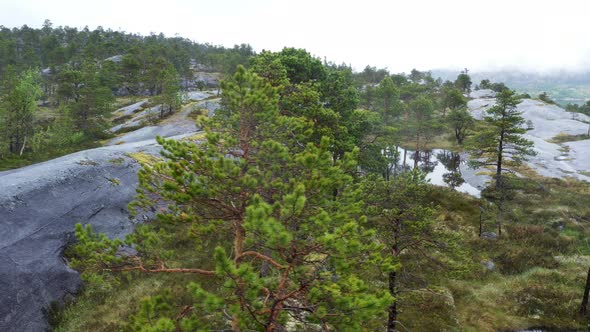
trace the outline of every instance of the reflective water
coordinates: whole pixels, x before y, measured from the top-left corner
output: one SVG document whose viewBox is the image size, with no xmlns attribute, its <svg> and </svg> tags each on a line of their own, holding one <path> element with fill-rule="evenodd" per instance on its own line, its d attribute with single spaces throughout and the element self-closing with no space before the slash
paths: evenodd
<svg viewBox="0 0 590 332">
<path fill-rule="evenodd" d="M 417 151 L 418 152 L 397 147 L 394 151 L 387 151 L 395 161 L 391 166 L 389 171 L 392 175 L 417 167 L 427 174 L 427 179 L 434 185 L 446 186 L 458 191 L 466 193 L 479 198 L 482 190 L 464 180 L 463 173 L 467 168 L 467 162 L 466 155 L 450 151 L 440 149 Z"/>
</svg>

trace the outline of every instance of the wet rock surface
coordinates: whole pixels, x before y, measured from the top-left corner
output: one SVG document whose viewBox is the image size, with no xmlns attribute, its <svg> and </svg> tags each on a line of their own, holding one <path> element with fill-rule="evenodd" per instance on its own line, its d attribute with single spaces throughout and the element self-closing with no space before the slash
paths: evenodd
<svg viewBox="0 0 590 332">
<path fill-rule="evenodd" d="M 154 138 L 160 136 L 178 139 L 195 133 L 197 129 L 189 115 L 192 108 L 175 114 L 158 125 L 147 127 L 131 132 L 113 140 L 109 146 L 79 152 L 42 163 L 0 173 L 0 331 L 43 331 L 49 328 L 44 312 L 53 301 L 61 302 L 65 297 L 76 293 L 81 284 L 78 273 L 67 266 L 62 254 L 65 248 L 74 241 L 74 227 L 76 223 L 89 224 L 98 232 L 103 232 L 110 237 L 122 237 L 131 232 L 135 224 L 151 218 L 150 213 L 143 213 L 134 218 L 130 218 L 127 205 L 134 199 L 138 182 L 137 173 L 141 165 L 128 154 L 140 152 L 158 156 L 160 149 Z M 116 111 L 122 116 L 134 115 L 146 101 L 142 101 Z M 217 101 L 201 101 L 196 106 L 212 111 L 219 106 Z M 190 97 L 199 99 L 207 98 L 207 94 L 196 93 Z"/>
<path fill-rule="evenodd" d="M 213 113 L 215 109 L 219 108 L 219 99 L 207 100 L 201 100 L 210 97 L 207 93 L 196 92 L 191 94 L 189 100 L 193 100 L 197 98 L 198 101 L 184 108 L 180 111 L 161 121 L 159 124 L 147 126 L 124 134 L 109 141 L 106 145 L 115 145 L 142 141 L 156 138 L 158 136 L 165 137 L 169 137 L 193 133 L 199 130 L 195 124 L 195 120 L 190 118 L 191 112 L 196 109 L 203 109 L 207 110 L 209 115 Z M 135 117 L 128 121 L 117 126 L 121 128 L 139 126 L 142 120 Z M 160 105 L 141 112 L 139 116 L 160 106 Z M 114 131 L 115 127 L 110 131 Z"/>
<path fill-rule="evenodd" d="M 529 158 L 527 164 L 542 176 L 559 178 L 570 177 L 590 182 L 590 152 L 590 139 L 560 143 L 553 142 L 556 137 L 565 135 L 574 136 L 587 134 L 590 121 L 590 117 L 582 114 L 574 114 L 567 112 L 559 106 L 545 103 L 541 101 L 532 99 L 523 99 L 517 107 L 525 120 L 531 127 L 523 137 L 534 142 L 534 149 L 538 154 Z M 491 98 L 487 90 L 479 90 L 478 94 L 471 93 L 472 100 L 468 101 L 468 107 L 474 117 L 479 120 L 484 118 L 486 110 L 495 105 L 495 98 Z"/>
<path fill-rule="evenodd" d="M 73 241 L 73 230 L 76 223 L 90 224 L 98 231 L 106 233 L 109 237 L 121 237 L 133 230 L 133 225 L 149 216 L 139 214 L 138 219 L 130 219 L 126 205 L 134 198 L 137 182 L 137 171 L 141 165 L 125 154 L 129 152 L 143 151 L 154 154 L 159 150 L 154 141 L 141 144 L 96 149 L 84 151 L 39 164 L 0 174 L 0 331 L 43 331 L 48 327 L 43 312 L 53 301 L 61 301 L 66 295 L 75 293 L 80 285 L 79 274 L 68 267 L 62 257 L 63 250 Z"/>
</svg>

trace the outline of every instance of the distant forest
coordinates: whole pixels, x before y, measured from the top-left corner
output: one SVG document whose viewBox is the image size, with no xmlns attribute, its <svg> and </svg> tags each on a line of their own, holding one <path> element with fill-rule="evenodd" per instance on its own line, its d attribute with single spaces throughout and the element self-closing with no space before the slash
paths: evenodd
<svg viewBox="0 0 590 332">
<path fill-rule="evenodd" d="M 565 106 L 568 104 L 576 104 L 580 105 L 588 101 L 590 94 L 590 70 L 576 72 L 570 71 L 541 72 L 537 73 L 514 70 L 482 71 L 474 71 L 469 73 L 474 83 L 486 79 L 496 82 L 502 82 L 519 92 L 536 96 L 544 92 L 553 100 L 558 104 Z M 444 79 L 452 79 L 457 76 L 460 70 L 433 70 L 432 73 L 435 77 L 440 77 Z"/>
<path fill-rule="evenodd" d="M 251 46 L 246 44 L 238 45 L 231 48 L 203 43 L 199 43 L 180 37 L 167 37 L 160 33 L 147 36 L 105 29 L 99 26 L 95 30 L 91 30 L 87 27 L 81 30 L 74 27 L 64 26 L 54 27 L 50 21 L 46 20 L 41 29 L 32 28 L 25 25 L 19 28 L 8 28 L 0 25 L 0 75 L 4 75 L 8 67 L 12 66 L 18 71 L 37 67 L 42 69 L 49 68 L 53 70 L 58 67 L 88 59 L 102 60 L 117 55 L 128 55 L 122 58 L 122 66 L 130 70 L 135 66 L 145 64 L 155 58 L 161 57 L 172 63 L 181 76 L 190 74 L 191 58 L 199 63 L 221 71 L 230 71 L 238 65 L 247 63 L 247 58 L 254 53 Z"/>
</svg>

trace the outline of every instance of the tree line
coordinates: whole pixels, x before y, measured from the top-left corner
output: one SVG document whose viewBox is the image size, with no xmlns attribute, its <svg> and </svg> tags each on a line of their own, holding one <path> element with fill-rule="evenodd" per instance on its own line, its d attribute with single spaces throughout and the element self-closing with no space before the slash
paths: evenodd
<svg viewBox="0 0 590 332">
<path fill-rule="evenodd" d="M 95 141 L 108 137 L 109 117 L 115 106 L 117 97 L 126 96 L 133 98 L 140 96 L 152 97 L 154 103 L 162 105 L 162 116 L 179 108 L 179 91 L 183 88 L 204 88 L 194 81 L 195 72 L 202 70 L 226 73 L 233 71 L 238 64 L 247 64 L 249 57 L 254 54 L 252 48 L 245 44 L 231 48 L 197 43 L 183 38 L 158 35 L 143 36 L 99 28 L 91 31 L 87 28 L 55 27 L 48 19 L 40 30 L 25 26 L 11 29 L 0 26 L 0 163 L 10 167 L 14 160 L 17 167 L 42 155 L 50 157 L 97 145 Z"/>
</svg>

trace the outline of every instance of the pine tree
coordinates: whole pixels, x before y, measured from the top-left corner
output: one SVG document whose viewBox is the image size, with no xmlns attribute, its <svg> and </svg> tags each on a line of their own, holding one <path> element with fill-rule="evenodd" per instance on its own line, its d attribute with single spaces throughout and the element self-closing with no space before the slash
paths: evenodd
<svg viewBox="0 0 590 332">
<path fill-rule="evenodd" d="M 416 154 L 414 167 L 417 167 L 418 155 L 419 151 L 423 148 L 427 140 L 433 136 L 437 125 L 433 120 L 434 105 L 433 100 L 429 96 L 421 95 L 414 100 L 410 102 L 408 106 L 410 119 L 409 128 L 414 139 L 415 149 Z"/>
<path fill-rule="evenodd" d="M 461 71 L 454 83 L 457 88 L 462 92 L 467 94 L 471 92 L 471 88 L 472 82 L 467 69 Z"/>
<path fill-rule="evenodd" d="M 100 74 L 99 69 L 94 62 L 84 62 L 81 69 L 74 77 L 80 77 L 80 83 L 77 84 L 74 90 L 74 102 L 69 105 L 69 110 L 76 126 L 80 130 L 89 138 L 102 137 L 106 124 L 106 117 L 111 110 L 114 99 L 112 92 L 109 87 L 103 85 L 100 79 Z"/>
<path fill-rule="evenodd" d="M 444 86 L 443 89 L 443 98 L 442 102 L 443 110 L 443 116 L 446 116 L 447 109 L 454 110 L 458 110 L 467 107 L 467 101 L 461 92 L 456 88 L 452 86 Z"/>
<path fill-rule="evenodd" d="M 471 128 L 474 122 L 473 118 L 467 109 L 463 108 L 459 108 L 457 109 L 452 109 L 447 118 L 446 117 L 447 122 L 450 126 L 453 131 L 456 140 L 458 144 L 462 145 L 467 135 L 467 131 Z"/>
<path fill-rule="evenodd" d="M 377 93 L 382 101 L 381 107 L 382 111 L 382 118 L 385 125 L 389 124 L 391 119 L 395 116 L 400 114 L 397 113 L 401 108 L 399 104 L 399 92 L 393 81 L 390 76 L 386 76 L 380 83 L 377 89 Z"/>
<path fill-rule="evenodd" d="M 503 176 L 506 171 L 510 171 L 509 167 L 519 166 L 527 157 L 535 154 L 532 142 L 522 137 L 526 130 L 523 125 L 525 121 L 516 107 L 520 101 L 513 90 L 506 89 L 498 93 L 496 100 L 496 105 L 487 110 L 487 115 L 484 119 L 488 129 L 483 130 L 472 138 L 470 146 L 471 154 L 471 166 L 476 167 L 490 166 L 495 168 L 495 190 L 498 196 L 497 203 L 499 210 L 497 223 L 499 234 L 501 234 L 502 218 L 502 206 L 507 190 Z"/>
<path fill-rule="evenodd" d="M 0 108 L 0 126 L 7 148 L 10 153 L 22 153 L 26 147 L 27 141 L 32 139 L 34 124 L 34 115 L 38 108 L 37 101 L 41 96 L 40 79 L 38 73 L 34 70 L 30 69 L 18 75 L 9 67 L 4 80 L 2 90 L 4 94 L 1 101 Z"/>
<path fill-rule="evenodd" d="M 364 189 L 367 208 L 372 226 L 377 230 L 380 239 L 386 246 L 386 251 L 400 267 L 387 273 L 386 277 L 389 293 L 394 299 L 388 307 L 387 331 L 395 332 L 399 319 L 399 299 L 402 293 L 408 289 L 400 275 L 405 274 L 406 276 L 411 273 L 409 268 L 404 267 L 405 262 L 412 261 L 409 265 L 416 265 L 420 259 L 415 257 L 422 255 L 436 261 L 432 257 L 439 253 L 443 247 L 448 247 L 441 232 L 441 227 L 436 225 L 434 216 L 435 210 L 427 201 L 427 195 L 430 189 L 424 173 L 415 168 L 390 180 L 373 177 L 368 177 L 364 182 Z M 428 270 L 427 265 L 418 265 L 421 269 Z"/>
<path fill-rule="evenodd" d="M 99 261 L 118 264 L 117 271 L 128 270 L 156 273 L 193 273 L 209 277 L 223 287 L 213 288 L 194 282 L 188 287 L 196 300 L 193 311 L 179 323 L 179 328 L 193 330 L 197 328 L 270 331 L 283 330 L 289 325 L 304 329 L 314 327 L 341 330 L 356 330 L 379 315 L 391 301 L 391 297 L 362 280 L 361 274 L 379 267 L 389 272 L 393 267 L 389 259 L 383 258 L 381 245 L 374 241 L 375 234 L 362 228 L 360 191 L 353 186 L 351 173 L 355 168 L 354 155 L 347 154 L 337 162 L 333 162 L 329 139 L 324 139 L 318 144 L 301 145 L 310 132 L 304 120 L 279 114 L 277 91 L 261 78 L 239 67 L 233 79 L 223 84 L 223 109 L 217 113 L 215 121 L 206 123 L 207 140 L 198 145 L 188 142 L 159 139 L 166 160 L 145 166 L 140 172 L 140 197 L 135 206 L 158 206 L 154 198 L 167 203 L 159 208 L 158 221 L 152 229 L 129 238 L 141 254 L 116 263 L 111 254 L 101 257 L 112 245 L 101 246 L 94 243 L 104 240 L 79 227 L 78 232 L 82 239 L 79 251 L 88 253 L 84 248 L 95 246 L 104 249 L 90 252 L 93 258 L 79 263 Z M 149 238 L 157 239 L 166 225 L 182 225 L 189 223 L 196 244 L 207 243 L 199 249 L 210 253 L 214 263 L 202 268 L 169 268 L 164 257 L 149 253 Z"/>
<path fill-rule="evenodd" d="M 162 72 L 161 79 L 161 84 L 162 88 L 161 95 L 156 98 L 157 102 L 161 103 L 160 110 L 160 118 L 164 117 L 165 113 L 171 114 L 181 105 L 180 92 L 180 85 L 178 75 L 176 71 L 172 65 L 169 65 L 167 69 Z"/>
</svg>

